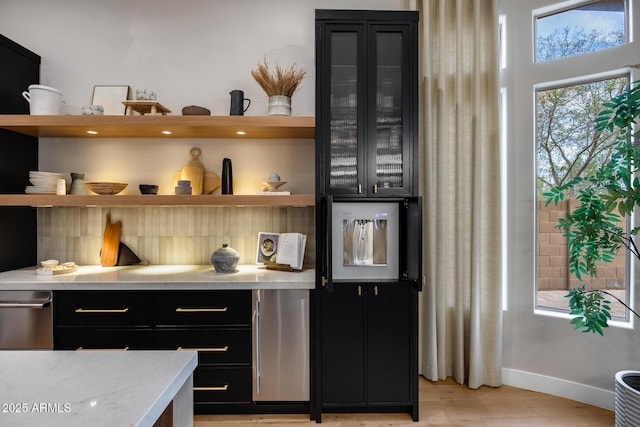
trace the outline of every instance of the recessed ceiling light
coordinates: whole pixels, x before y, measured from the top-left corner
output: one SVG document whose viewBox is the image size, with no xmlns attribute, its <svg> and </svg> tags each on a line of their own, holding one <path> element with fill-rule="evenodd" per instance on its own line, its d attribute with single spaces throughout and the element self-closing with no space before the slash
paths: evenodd
<svg viewBox="0 0 640 427">
<path fill-rule="evenodd" d="M 87 130 L 86 133 L 92 135 L 97 135 L 98 133 L 97 131 L 93 130 Z"/>
<path fill-rule="evenodd" d="M 173 132 L 168 130 L 165 130 L 161 131 L 162 134 L 167 135 L 171 135 L 172 133 Z"/>
<path fill-rule="evenodd" d="M 246 135 L 246 132 L 241 130 L 235 132 L 237 133 L 235 134 L 240 135 Z"/>
</svg>

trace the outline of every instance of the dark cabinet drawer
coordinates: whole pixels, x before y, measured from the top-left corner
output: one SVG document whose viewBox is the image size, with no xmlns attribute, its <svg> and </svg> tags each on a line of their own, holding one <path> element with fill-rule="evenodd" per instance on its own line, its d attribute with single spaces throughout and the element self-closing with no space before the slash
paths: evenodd
<svg viewBox="0 0 640 427">
<path fill-rule="evenodd" d="M 158 328 L 155 332 L 155 340 L 156 348 L 165 349 L 173 349 L 198 350 L 198 365 L 215 364 L 251 364 L 251 329 L 176 329 Z"/>
<path fill-rule="evenodd" d="M 199 403 L 216 402 L 220 402 L 249 403 L 252 398 L 252 388 L 251 367 L 227 367 L 221 368 L 204 366 L 199 366 L 194 373 L 194 401 Z"/>
<path fill-rule="evenodd" d="M 214 326 L 220 325 L 233 326 L 250 326 L 251 320 L 251 291 L 245 290 L 229 291 L 162 292 L 156 293 L 155 309 L 156 325 L 164 325 Z"/>
<path fill-rule="evenodd" d="M 252 355 L 251 320 L 251 290 L 213 291 L 189 291 L 54 291 L 54 349 L 59 350 L 93 349 L 132 350 L 161 349 L 166 350 L 198 350 L 198 366 L 194 373 L 194 403 L 205 411 L 212 406 L 250 404 L 252 397 L 251 359 Z"/>
<path fill-rule="evenodd" d="M 54 333 L 54 348 L 57 350 L 76 350 L 80 348 L 85 350 L 98 349 L 121 350 L 125 349 L 132 350 L 153 349 L 153 330 L 150 328 L 130 329 L 120 328 L 91 328 L 69 327 L 58 327 Z"/>
<path fill-rule="evenodd" d="M 73 326 L 151 326 L 153 321 L 152 312 L 152 297 L 149 293 L 141 292 L 95 291 L 56 291 L 54 299 L 54 316 L 56 325 Z"/>
</svg>

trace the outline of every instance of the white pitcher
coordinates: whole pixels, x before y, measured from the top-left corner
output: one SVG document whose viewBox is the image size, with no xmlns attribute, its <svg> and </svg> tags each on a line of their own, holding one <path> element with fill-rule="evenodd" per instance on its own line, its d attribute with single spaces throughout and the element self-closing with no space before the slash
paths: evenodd
<svg viewBox="0 0 640 427">
<path fill-rule="evenodd" d="M 34 84 L 29 86 L 27 91 L 22 92 L 22 96 L 30 103 L 30 115 L 59 115 L 64 104 L 62 100 L 62 93 L 54 88 L 42 85 L 38 85 Z"/>
</svg>

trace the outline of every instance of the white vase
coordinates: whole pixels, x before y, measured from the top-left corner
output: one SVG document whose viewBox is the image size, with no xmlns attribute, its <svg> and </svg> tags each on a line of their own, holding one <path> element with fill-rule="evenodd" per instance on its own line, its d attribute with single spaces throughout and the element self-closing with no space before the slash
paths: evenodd
<svg viewBox="0 0 640 427">
<path fill-rule="evenodd" d="M 637 425 L 640 415 L 640 371 L 627 370 L 617 372 L 615 376 L 615 427 L 629 427 Z"/>
<path fill-rule="evenodd" d="M 268 108 L 267 115 L 272 116 L 291 116 L 291 98 L 287 96 L 275 95 L 268 98 Z"/>
</svg>

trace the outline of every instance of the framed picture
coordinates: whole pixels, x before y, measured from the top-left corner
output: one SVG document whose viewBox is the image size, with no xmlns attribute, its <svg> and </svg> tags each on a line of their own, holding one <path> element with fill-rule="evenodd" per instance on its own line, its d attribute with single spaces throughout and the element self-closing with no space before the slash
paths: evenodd
<svg viewBox="0 0 640 427">
<path fill-rule="evenodd" d="M 93 90 L 92 105 L 101 105 L 104 110 L 104 115 L 125 115 L 126 106 L 121 102 L 129 99 L 130 91 L 130 86 L 126 85 L 95 85 Z"/>
</svg>

